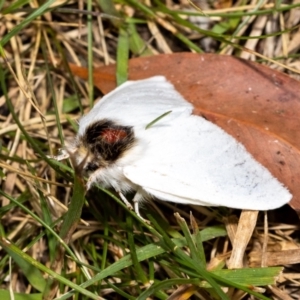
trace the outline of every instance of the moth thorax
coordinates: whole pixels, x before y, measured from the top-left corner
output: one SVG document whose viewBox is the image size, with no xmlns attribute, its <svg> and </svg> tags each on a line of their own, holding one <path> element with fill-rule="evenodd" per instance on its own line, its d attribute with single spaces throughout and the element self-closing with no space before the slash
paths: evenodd
<svg viewBox="0 0 300 300">
<path fill-rule="evenodd" d="M 85 131 L 81 138 L 82 145 L 96 158 L 94 159 L 99 161 L 97 163 L 101 168 L 101 165 L 114 162 L 124 155 L 126 150 L 130 149 L 132 147 L 135 140 L 133 128 L 129 126 L 123 126 L 111 120 L 103 119 L 105 120 L 100 120 L 93 123 L 88 126 Z M 89 161 L 91 168 L 95 168 L 96 162 Z"/>
</svg>

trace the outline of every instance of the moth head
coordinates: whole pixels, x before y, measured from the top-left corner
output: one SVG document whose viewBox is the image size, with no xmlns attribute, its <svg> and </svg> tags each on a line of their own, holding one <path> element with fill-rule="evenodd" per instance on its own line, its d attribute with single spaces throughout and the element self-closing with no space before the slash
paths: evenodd
<svg viewBox="0 0 300 300">
<path fill-rule="evenodd" d="M 87 127 L 82 135 L 78 135 L 74 144 L 68 147 L 68 151 L 75 169 L 84 176 L 89 176 L 95 171 L 101 168 L 106 168 L 117 162 L 124 154 L 128 150 L 132 147 L 135 141 L 134 133 L 132 127 L 119 125 L 118 123 L 111 120 L 103 119 L 90 124 Z"/>
</svg>

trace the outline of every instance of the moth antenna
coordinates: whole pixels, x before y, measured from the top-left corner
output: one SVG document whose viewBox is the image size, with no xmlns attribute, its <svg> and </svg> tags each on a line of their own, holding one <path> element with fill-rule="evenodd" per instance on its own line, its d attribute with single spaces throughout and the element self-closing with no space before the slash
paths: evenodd
<svg viewBox="0 0 300 300">
<path fill-rule="evenodd" d="M 71 151 L 66 149 L 67 153 L 68 152 L 71 163 L 74 169 L 75 174 L 78 176 L 80 174 L 82 174 L 83 168 L 90 154 L 88 151 L 87 153 L 82 161 L 78 164 L 76 164 L 76 158 L 75 160 L 76 152 L 79 150 L 77 149 L 71 153 Z"/>
<path fill-rule="evenodd" d="M 58 155 L 47 155 L 47 157 L 53 159 L 57 161 L 61 161 L 69 158 L 70 156 L 69 152 L 64 148 L 60 149 L 59 150 Z"/>
<path fill-rule="evenodd" d="M 84 166 L 90 153 L 88 152 L 84 158 L 81 162 L 81 163 L 76 166 L 75 169 L 76 174 L 81 174 Z"/>
</svg>

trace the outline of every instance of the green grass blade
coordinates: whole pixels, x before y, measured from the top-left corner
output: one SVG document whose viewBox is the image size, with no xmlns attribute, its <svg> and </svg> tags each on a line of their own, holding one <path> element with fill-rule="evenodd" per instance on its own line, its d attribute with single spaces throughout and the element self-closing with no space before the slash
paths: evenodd
<svg viewBox="0 0 300 300">
<path fill-rule="evenodd" d="M 94 95 L 93 68 L 93 20 L 91 15 L 88 15 L 87 17 L 88 33 L 87 38 L 88 36 L 88 72 L 89 100 L 90 106 L 92 109 L 94 102 Z M 87 3 L 87 9 L 90 13 L 92 10 L 92 0 L 88 0 Z"/>
<path fill-rule="evenodd" d="M 199 279 L 187 279 L 183 278 L 181 279 L 177 278 L 179 279 L 171 279 L 165 280 L 161 282 L 157 283 L 154 284 L 140 295 L 137 299 L 138 300 L 145 300 L 152 295 L 157 292 L 163 290 L 168 289 L 175 285 L 193 284 L 197 285 L 201 282 L 200 281 Z"/>
<path fill-rule="evenodd" d="M 17 293 L 13 292 L 13 299 L 16 300 L 41 300 L 43 299 L 43 295 L 38 293 L 33 294 Z M 10 291 L 6 290 L 4 290 L 0 289 L 0 299 L 3 300 L 12 300 L 11 293 L 10 295 Z"/>
<path fill-rule="evenodd" d="M 56 273 L 39 262 L 35 260 L 30 256 L 11 243 L 7 240 L 3 238 L 0 238 L 0 245 L 7 251 L 12 252 L 17 256 L 18 256 L 25 261 L 33 265 L 40 270 L 46 273 L 61 283 L 74 289 L 78 292 L 92 299 L 99 300 L 99 296 L 94 294 L 75 284 L 71 281 L 68 280 L 64 277 Z"/>
<path fill-rule="evenodd" d="M 127 81 L 128 75 L 128 69 L 129 49 L 129 39 L 127 29 L 124 27 L 122 25 L 119 29 L 118 47 L 117 50 L 117 59 L 116 72 L 117 84 L 118 86 Z"/>
<path fill-rule="evenodd" d="M 22 7 L 31 1 L 29 0 L 16 0 L 18 1 L 14 1 L 9 7 L 5 8 L 2 12 L 3 15 L 11 13 L 13 13 L 13 11 L 18 9 Z M 4 3 L 4 1 L 2 2 L 1 0 L 0 4 L 1 2 L 0 7 L 0 11 Z"/>
<path fill-rule="evenodd" d="M 203 261 L 203 255 L 199 255 L 199 250 L 198 250 L 194 240 L 195 240 L 191 233 L 190 232 L 188 227 L 184 219 L 177 213 L 175 213 L 175 217 L 186 239 L 188 247 L 189 248 L 191 252 L 191 256 L 195 263 L 195 264 L 199 265 L 199 267 L 204 268 L 207 266 L 206 265 L 205 256 Z"/>
<path fill-rule="evenodd" d="M 84 205 L 85 199 L 85 186 L 82 181 L 82 178 L 79 177 L 75 174 L 74 178 L 73 193 L 68 210 L 66 214 L 59 234 L 62 239 L 65 240 L 69 241 L 73 232 L 75 229 L 80 219 L 81 214 L 83 205 Z"/>
<path fill-rule="evenodd" d="M 134 267 L 135 273 L 136 271 L 137 280 L 141 281 L 144 284 L 148 283 L 148 279 L 144 272 L 142 267 L 139 262 L 139 260 L 137 256 L 137 251 L 135 242 L 134 238 L 133 229 L 132 218 L 133 217 L 129 216 L 127 218 L 128 229 L 127 233 L 128 237 L 128 244 L 130 249 L 130 253 L 131 259 Z"/>
<path fill-rule="evenodd" d="M 43 292 L 45 289 L 46 285 L 46 281 L 43 276 L 39 269 L 37 269 L 34 265 L 32 257 L 30 262 L 26 260 L 21 256 L 12 249 L 9 247 L 4 247 L 5 250 L 8 254 L 20 268 L 23 271 L 24 275 L 31 285 L 38 291 Z"/>
<path fill-rule="evenodd" d="M 52 4 L 56 2 L 56 0 L 50 0 L 45 2 L 32 13 L 22 21 L 20 23 L 13 27 L 11 31 L 4 36 L 0 41 L 0 46 L 2 46 L 3 47 L 12 37 L 16 35 L 31 22 L 40 16 L 47 11 L 47 10 Z"/>
</svg>

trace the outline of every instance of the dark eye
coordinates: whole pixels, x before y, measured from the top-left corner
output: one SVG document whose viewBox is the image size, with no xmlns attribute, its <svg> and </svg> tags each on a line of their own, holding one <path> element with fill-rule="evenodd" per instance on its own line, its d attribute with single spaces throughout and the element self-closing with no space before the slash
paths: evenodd
<svg viewBox="0 0 300 300">
<path fill-rule="evenodd" d="M 91 162 L 87 163 L 87 164 L 84 169 L 85 172 L 92 172 L 96 171 L 99 167 L 99 164 L 95 162 Z"/>
</svg>

